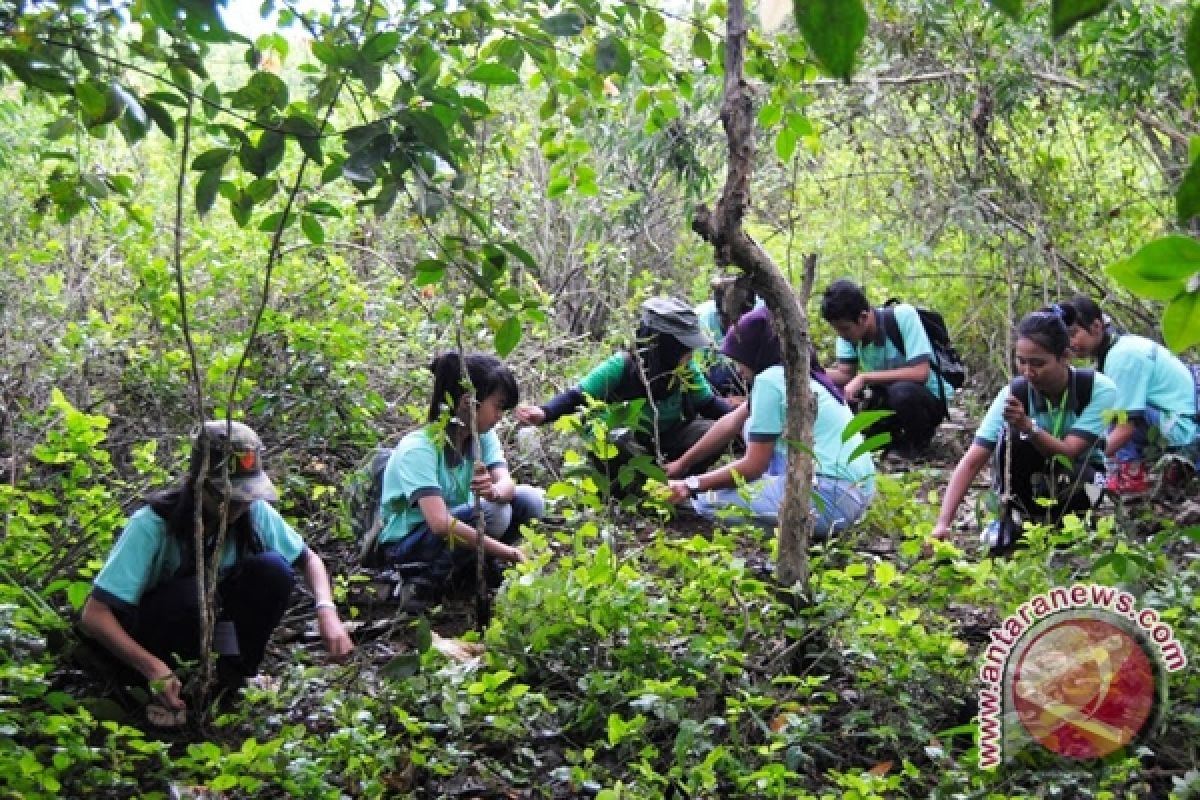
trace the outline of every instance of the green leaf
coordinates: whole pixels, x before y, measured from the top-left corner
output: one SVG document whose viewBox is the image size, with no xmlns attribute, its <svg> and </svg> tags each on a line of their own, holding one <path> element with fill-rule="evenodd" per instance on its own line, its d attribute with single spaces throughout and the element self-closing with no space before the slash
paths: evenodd
<svg viewBox="0 0 1200 800">
<path fill-rule="evenodd" d="M 220 113 L 222 100 L 220 91 L 216 85 L 210 82 L 205 87 L 202 93 L 202 97 L 204 104 L 203 108 L 205 116 L 211 121 Z"/>
<path fill-rule="evenodd" d="M 542 19 L 540 26 L 545 32 L 555 36 L 571 36 L 579 34 L 584 30 L 586 22 L 583 16 L 577 11 L 569 11 Z"/>
<path fill-rule="evenodd" d="M 530 253 L 518 245 L 512 242 L 501 242 L 500 246 L 516 257 L 528 268 L 536 271 L 537 267 L 535 260 Z"/>
<path fill-rule="evenodd" d="M 861 0 L 794 0 L 794 11 L 797 24 L 807 44 L 819 63 L 833 76 L 848 81 L 853 72 L 856 53 L 864 37 L 867 27 L 867 16 Z"/>
<path fill-rule="evenodd" d="M 283 210 L 267 215 L 259 225 L 259 231 L 263 232 L 272 233 L 281 228 L 286 230 L 295 220 L 295 213 L 289 213 L 285 216 Z"/>
<path fill-rule="evenodd" d="M 843 443 L 848 441 L 856 434 L 864 430 L 876 422 L 894 413 L 893 411 L 887 410 L 874 410 L 872 411 L 863 411 L 855 414 L 849 423 L 843 429 L 841 435 L 841 440 Z"/>
<path fill-rule="evenodd" d="M 1169 302 L 1184 291 L 1191 276 L 1200 270 L 1200 243 L 1186 236 L 1173 235 L 1158 239 L 1144 246 L 1128 259 L 1110 265 L 1105 271 L 1126 289 L 1145 298 Z"/>
<path fill-rule="evenodd" d="M 325 239 L 325 235 L 323 227 L 318 219 L 311 215 L 305 214 L 301 216 L 301 228 L 306 237 L 311 243 L 319 245 L 323 243 Z"/>
<path fill-rule="evenodd" d="M 400 42 L 400 33 L 393 31 L 386 31 L 373 36 L 362 46 L 362 57 L 372 62 L 379 62 L 394 53 Z"/>
<path fill-rule="evenodd" d="M 1169 348 L 1177 353 L 1200 344 L 1200 291 L 1188 291 L 1179 295 L 1169 303 L 1163 313 L 1162 326 L 1164 340 Z"/>
<path fill-rule="evenodd" d="M 191 170 L 201 171 L 205 171 L 224 166 L 233 154 L 233 150 L 230 148 L 221 147 L 211 149 L 196 156 L 191 165 Z"/>
<path fill-rule="evenodd" d="M 45 62 L 37 61 L 26 51 L 13 48 L 2 48 L 0 52 L 0 61 L 7 65 L 20 80 L 30 86 L 54 94 L 70 94 L 73 90 L 73 84 L 68 75 L 62 70 Z"/>
<path fill-rule="evenodd" d="M 782 128 L 776 136 L 775 145 L 776 154 L 782 162 L 789 162 L 794 154 L 797 141 L 797 137 L 795 132 L 789 128 Z"/>
<path fill-rule="evenodd" d="M 1109 4 L 1109 0 L 1052 0 L 1051 19 L 1052 33 L 1054 37 L 1060 37 L 1078 22 L 1102 11 Z"/>
<path fill-rule="evenodd" d="M 988 0 L 988 4 L 998 11 L 1015 20 L 1019 20 L 1022 14 L 1022 4 L 1021 0 Z"/>
<path fill-rule="evenodd" d="M 505 319 L 498 328 L 495 335 L 495 346 L 497 354 L 502 357 L 506 356 L 514 349 L 521 339 L 522 332 L 519 317 L 513 316 Z"/>
<path fill-rule="evenodd" d="M 711 61 L 713 57 L 713 50 L 711 40 L 703 29 L 697 29 L 693 36 L 691 51 L 693 56 L 704 61 Z"/>
<path fill-rule="evenodd" d="M 629 51 L 623 39 L 613 33 L 596 44 L 595 59 L 596 71 L 602 74 L 615 73 L 623 76 L 628 74 L 632 65 L 632 59 Z"/>
<path fill-rule="evenodd" d="M 75 88 L 75 96 L 87 121 L 102 116 L 107 106 L 107 92 L 105 87 L 93 81 L 78 83 Z M 92 122 L 86 122 L 90 126 Z"/>
<path fill-rule="evenodd" d="M 195 199 L 197 211 L 201 216 L 213 208 L 221 180 L 222 168 L 218 166 L 203 173 L 196 184 Z"/>
<path fill-rule="evenodd" d="M 306 204 L 302 210 L 312 215 L 328 216 L 342 218 L 342 212 L 337 207 L 326 201 L 314 201 Z"/>
<path fill-rule="evenodd" d="M 891 434 L 887 432 L 883 432 L 874 435 L 864 440 L 847 458 L 847 462 L 852 462 L 865 453 L 872 452 L 879 450 L 891 442 Z"/>
<path fill-rule="evenodd" d="M 515 71 L 505 65 L 495 62 L 487 62 L 476 66 L 466 73 L 466 79 L 486 85 L 518 85 L 519 77 Z"/>
<path fill-rule="evenodd" d="M 143 106 L 147 115 L 168 139 L 174 140 L 176 135 L 176 126 L 174 120 L 169 111 L 161 104 L 147 97 L 143 98 Z"/>
<path fill-rule="evenodd" d="M 1195 216 L 1200 213 L 1200 159 L 1193 159 L 1192 163 L 1177 188 L 1175 195 L 1177 219 L 1180 225 L 1184 226 Z"/>
<path fill-rule="evenodd" d="M 1186 62 L 1193 78 L 1193 82 L 1200 85 L 1200 5 L 1193 8 L 1186 34 L 1185 45 Z"/>
</svg>

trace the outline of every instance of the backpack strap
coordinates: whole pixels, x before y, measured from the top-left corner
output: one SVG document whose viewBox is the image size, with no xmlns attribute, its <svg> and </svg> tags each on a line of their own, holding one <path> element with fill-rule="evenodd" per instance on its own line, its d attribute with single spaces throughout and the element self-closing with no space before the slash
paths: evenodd
<svg viewBox="0 0 1200 800">
<path fill-rule="evenodd" d="M 1095 379 L 1095 371 L 1091 369 L 1077 369 L 1071 366 L 1068 390 L 1071 394 L 1071 406 L 1077 418 L 1082 415 L 1084 411 L 1090 403 L 1092 397 Z M 1029 383 L 1023 376 L 1018 376 L 1010 383 L 1010 394 L 1018 396 L 1022 403 L 1023 410 L 1027 416 L 1031 413 L 1029 398 Z"/>
<path fill-rule="evenodd" d="M 906 357 L 906 350 L 903 338 L 896 319 L 893 304 L 897 301 L 893 299 L 883 306 L 876 309 L 877 319 L 882 326 L 887 337 L 902 357 Z"/>
</svg>

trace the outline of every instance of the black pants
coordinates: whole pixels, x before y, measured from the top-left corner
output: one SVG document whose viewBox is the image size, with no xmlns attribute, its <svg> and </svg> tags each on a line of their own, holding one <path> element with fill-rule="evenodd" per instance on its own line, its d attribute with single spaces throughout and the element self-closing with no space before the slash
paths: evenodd
<svg viewBox="0 0 1200 800">
<path fill-rule="evenodd" d="M 593 465 L 609 479 L 610 492 L 620 497 L 640 491 L 647 477 L 642 467 L 654 465 L 656 457 L 655 440 L 652 433 L 640 432 L 633 436 L 615 441 L 618 452 L 616 456 L 606 461 L 593 457 Z M 660 433 L 658 444 L 665 460 L 669 462 L 677 459 L 695 445 L 714 424 L 713 419 L 697 418 Z M 692 474 L 699 474 L 708 470 L 723 454 L 718 453 L 701 463 L 694 464 L 691 470 Z"/>
<path fill-rule="evenodd" d="M 238 655 L 222 655 L 217 659 L 218 675 L 223 682 L 234 683 L 257 673 L 270 637 L 286 610 L 295 581 L 294 569 L 278 552 L 267 552 L 242 558 L 218 584 L 218 626 L 223 621 L 231 622 L 236 636 Z M 200 618 L 196 576 L 192 575 L 169 580 L 146 592 L 138 606 L 113 610 L 122 626 L 139 644 L 169 665 L 176 664 L 175 656 L 187 660 L 199 659 Z"/>
<path fill-rule="evenodd" d="M 870 386 L 871 394 L 860 406 L 860 410 L 890 410 L 894 413 L 869 426 L 863 434 L 868 437 L 885 432 L 891 434 L 891 441 L 886 449 L 909 455 L 925 448 L 932 439 L 939 424 L 946 417 L 946 410 L 941 398 L 934 394 L 923 384 L 905 381 Z"/>
<path fill-rule="evenodd" d="M 1056 526 L 1067 513 L 1081 513 L 1092 509 L 1102 494 L 1098 489 L 1102 485 L 1103 472 L 1090 463 L 1086 454 L 1069 467 L 1055 457 L 1048 457 L 1038 451 L 1031 441 L 1018 436 L 1013 440 L 1011 469 L 1005 468 L 1008 458 L 1007 429 L 1001 435 L 993 455 L 993 487 L 999 496 L 1005 496 L 1006 473 L 1010 476 L 1012 506 L 1008 509 L 1001 509 L 999 539 L 992 551 L 1001 553 L 1012 548 L 1020 537 L 1023 520 Z M 1085 489 L 1090 485 L 1094 487 L 1091 496 Z"/>
</svg>

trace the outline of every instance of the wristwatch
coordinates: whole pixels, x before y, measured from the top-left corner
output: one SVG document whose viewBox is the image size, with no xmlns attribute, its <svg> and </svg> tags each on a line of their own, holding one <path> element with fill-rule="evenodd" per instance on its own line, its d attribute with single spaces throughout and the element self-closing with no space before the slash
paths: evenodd
<svg viewBox="0 0 1200 800">
<path fill-rule="evenodd" d="M 694 496 L 700 492 L 699 476 L 692 475 L 687 477 L 685 480 L 685 484 L 691 496 Z"/>
</svg>

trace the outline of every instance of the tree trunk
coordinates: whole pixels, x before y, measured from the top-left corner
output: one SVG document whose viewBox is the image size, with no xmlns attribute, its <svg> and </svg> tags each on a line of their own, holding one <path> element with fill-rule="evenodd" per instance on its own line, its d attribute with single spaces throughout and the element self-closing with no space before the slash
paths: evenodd
<svg viewBox="0 0 1200 800">
<path fill-rule="evenodd" d="M 772 313 L 781 346 L 788 402 L 784 436 L 792 446 L 779 521 L 779 559 L 776 576 L 785 587 L 799 586 L 807 595 L 809 574 L 807 557 L 813 522 L 810 512 L 812 476 L 811 446 L 815 404 L 809 385 L 809 347 L 808 324 L 804 308 L 811 289 L 815 255 L 806 256 L 804 285 L 798 298 L 780 268 L 742 228 L 743 219 L 749 206 L 750 182 L 755 151 L 755 123 L 753 95 L 743 76 L 747 30 L 744 0 L 729 0 L 727 24 L 724 95 L 721 116 L 729 147 L 727 179 L 715 211 L 699 206 L 692 222 L 693 230 L 713 246 L 717 265 L 734 265 L 744 273 Z"/>
</svg>

